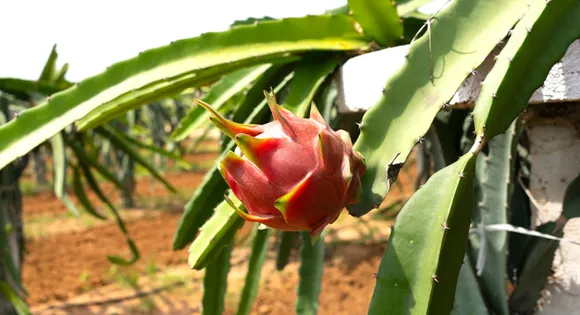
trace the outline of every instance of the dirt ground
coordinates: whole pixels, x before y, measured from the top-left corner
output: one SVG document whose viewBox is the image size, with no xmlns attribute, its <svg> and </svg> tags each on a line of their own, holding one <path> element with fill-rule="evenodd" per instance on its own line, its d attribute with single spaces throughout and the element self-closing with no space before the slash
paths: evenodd
<svg viewBox="0 0 580 315">
<path fill-rule="evenodd" d="M 181 192 L 181 196 L 170 195 L 163 187 L 147 178 L 140 179 L 137 184 L 140 209 L 130 209 L 122 211 L 129 233 L 142 254 L 138 263 L 130 267 L 118 267 L 107 261 L 107 255 L 116 255 L 129 258 L 129 252 L 124 238 L 113 220 L 95 222 L 84 217 L 72 218 L 50 191 L 23 197 L 25 226 L 38 226 L 27 232 L 26 254 L 23 269 L 23 283 L 29 294 L 27 300 L 31 306 L 34 314 L 196 314 L 200 312 L 202 271 L 191 270 L 187 265 L 187 250 L 173 251 L 171 246 L 183 206 L 195 188 L 203 179 L 203 172 L 166 173 L 166 178 Z M 332 227 L 328 242 L 319 314 L 362 314 L 366 312 L 374 286 L 373 276 L 382 258 L 390 230 L 388 226 L 393 216 L 390 209 L 381 220 L 368 215 L 358 220 L 345 213 Z M 296 251 L 288 266 L 282 272 L 274 269 L 275 246 L 273 238 L 265 268 L 262 273 L 261 285 L 252 314 L 294 314 L 299 264 Z M 244 280 L 249 252 L 248 246 L 240 245 L 234 250 L 226 300 L 226 314 L 234 314 Z M 411 159 L 409 168 L 403 168 L 399 175 L 399 186 L 395 187 L 383 204 L 387 206 L 407 199 L 413 191 L 415 172 Z M 214 159 L 216 154 L 205 154 L 201 156 L 188 156 L 187 161 Z M 113 196 L 113 188 L 103 185 L 104 191 Z M 252 227 L 248 224 L 244 231 Z"/>
</svg>

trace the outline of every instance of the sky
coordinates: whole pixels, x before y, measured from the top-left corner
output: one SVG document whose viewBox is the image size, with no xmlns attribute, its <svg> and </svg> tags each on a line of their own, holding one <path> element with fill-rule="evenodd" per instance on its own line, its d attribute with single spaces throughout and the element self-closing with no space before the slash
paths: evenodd
<svg viewBox="0 0 580 315">
<path fill-rule="evenodd" d="M 78 81 L 101 72 L 110 64 L 133 57 L 143 50 L 165 45 L 172 41 L 196 36 L 209 31 L 223 31 L 235 20 L 257 17 L 269 16 L 277 18 L 319 14 L 327 10 L 346 4 L 346 0 L 293 0 L 289 1 L 245 0 L 213 0 L 209 1 L 181 0 L 146 1 L 124 0 L 75 1 L 71 0 L 0 0 L 0 11 L 3 15 L 0 19 L 0 77 L 13 77 L 34 80 L 38 78 L 53 45 L 57 43 L 58 65 L 69 63 L 69 70 L 66 77 L 69 81 Z"/>
</svg>

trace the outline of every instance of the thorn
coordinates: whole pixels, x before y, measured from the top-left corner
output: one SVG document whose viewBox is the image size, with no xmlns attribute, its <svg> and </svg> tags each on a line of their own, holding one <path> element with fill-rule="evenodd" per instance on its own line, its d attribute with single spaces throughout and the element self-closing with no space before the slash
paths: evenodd
<svg viewBox="0 0 580 315">
<path fill-rule="evenodd" d="M 493 59 L 496 60 L 497 60 L 497 59 L 499 55 L 493 55 Z"/>
<path fill-rule="evenodd" d="M 438 275 L 433 274 L 431 277 L 432 281 L 439 283 L 437 276 Z"/>
<path fill-rule="evenodd" d="M 450 230 L 450 228 L 446 222 L 442 224 L 441 225 L 444 231 L 445 230 Z"/>
<path fill-rule="evenodd" d="M 531 31 L 531 29 L 530 28 L 526 26 L 527 27 L 525 27 L 527 32 L 530 33 Z"/>
<path fill-rule="evenodd" d="M 397 152 L 390 163 L 389 162 L 388 166 L 393 166 L 395 161 L 401 153 L 402 152 Z"/>
<path fill-rule="evenodd" d="M 459 175 L 459 178 L 464 178 L 466 174 L 465 172 L 461 172 L 457 175 Z"/>
<path fill-rule="evenodd" d="M 476 70 L 472 68 L 471 73 L 474 77 L 475 76 L 477 72 Z"/>
<path fill-rule="evenodd" d="M 424 139 L 423 137 L 418 137 L 416 141 L 418 143 L 423 143 Z"/>
<path fill-rule="evenodd" d="M 497 96 L 495 92 L 492 92 L 492 98 L 496 98 L 496 96 Z"/>
<path fill-rule="evenodd" d="M 394 223 L 393 225 L 392 223 L 388 225 L 391 230 L 393 230 L 395 228 Z"/>
<path fill-rule="evenodd" d="M 507 60 L 511 63 L 513 59 L 510 57 L 506 57 Z"/>
<path fill-rule="evenodd" d="M 359 122 L 354 123 L 356 124 L 359 130 L 362 130 L 362 122 L 359 123 Z"/>
<path fill-rule="evenodd" d="M 378 278 L 378 274 L 377 273 L 373 273 L 373 279 L 377 279 Z"/>
</svg>

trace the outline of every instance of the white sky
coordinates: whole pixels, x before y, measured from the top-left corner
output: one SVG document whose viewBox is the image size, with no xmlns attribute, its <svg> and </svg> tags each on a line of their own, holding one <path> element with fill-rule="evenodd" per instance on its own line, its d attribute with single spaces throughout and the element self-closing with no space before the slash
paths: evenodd
<svg viewBox="0 0 580 315">
<path fill-rule="evenodd" d="M 186 0 L 142 1 L 128 0 L 95 0 L 91 1 L 55 0 L 0 0 L 0 11 L 3 15 L 0 19 L 0 77 L 14 77 L 33 80 L 37 79 L 54 43 L 57 43 L 58 66 L 68 62 L 70 66 L 66 78 L 74 82 L 101 72 L 110 64 L 133 57 L 139 52 L 146 49 L 165 45 L 174 40 L 196 36 L 203 32 L 224 30 L 235 20 L 266 16 L 279 17 L 302 16 L 308 14 L 319 14 L 326 10 L 346 4 L 346 0 L 287 0 L 283 1 L 251 0 L 208 0 L 204 1 Z"/>
</svg>

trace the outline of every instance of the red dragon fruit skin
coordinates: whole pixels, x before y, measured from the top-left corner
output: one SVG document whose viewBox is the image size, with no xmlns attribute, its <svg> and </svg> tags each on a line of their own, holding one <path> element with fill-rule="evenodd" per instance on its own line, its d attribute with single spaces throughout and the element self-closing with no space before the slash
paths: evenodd
<svg viewBox="0 0 580 315">
<path fill-rule="evenodd" d="M 199 100 L 194 101 L 212 114 L 211 122 L 236 142 L 241 154 L 230 152 L 220 161 L 219 170 L 234 194 L 246 208 L 247 212 L 238 208 L 228 199 L 229 204 L 247 221 L 258 222 L 275 229 L 290 231 L 307 231 L 314 237 L 318 236 L 327 225 L 333 223 L 347 205 L 358 202 L 361 191 L 361 177 L 365 170 L 363 157 L 359 152 L 353 151 L 349 134 L 342 130 L 334 131 L 326 124 L 313 102 L 309 118 L 298 117 L 278 104 L 273 93 L 264 93 L 275 120 L 263 125 L 241 124 L 230 121 L 223 117 L 208 104 Z"/>
</svg>

